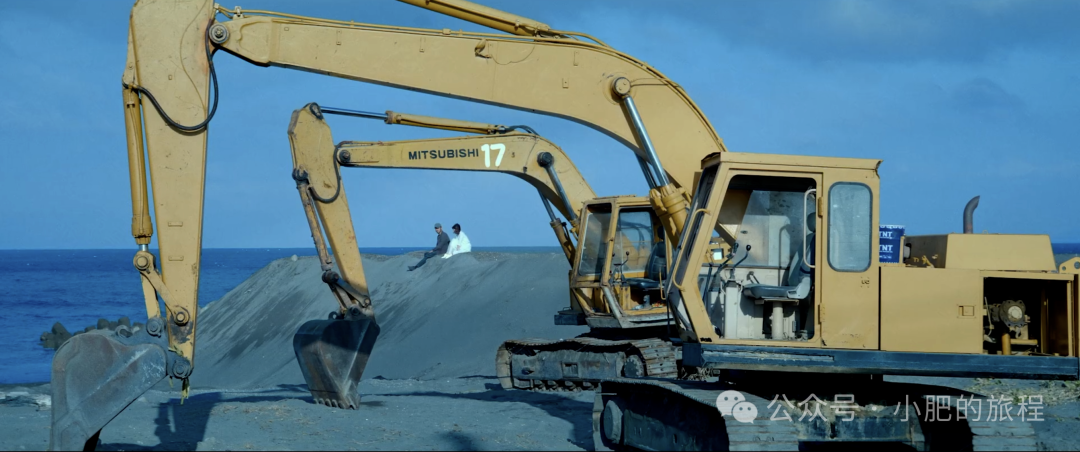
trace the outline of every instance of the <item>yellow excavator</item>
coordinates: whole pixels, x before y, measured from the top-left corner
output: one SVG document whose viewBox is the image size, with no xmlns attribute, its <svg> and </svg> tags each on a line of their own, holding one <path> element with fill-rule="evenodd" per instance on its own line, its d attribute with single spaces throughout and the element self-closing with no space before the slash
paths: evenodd
<svg viewBox="0 0 1080 452">
<path fill-rule="evenodd" d="M 945 443 L 973 448 L 1033 440 L 1029 423 L 1015 422 L 1002 427 L 967 419 L 943 424 L 904 424 L 872 408 L 903 394 L 929 397 L 938 387 L 909 388 L 879 381 L 889 374 L 1077 379 L 1077 276 L 1055 269 L 1046 236 L 959 234 L 909 238 L 910 257 L 903 265 L 876 262 L 878 211 L 877 160 L 729 153 L 701 111 L 678 85 L 648 65 L 582 33 L 555 30 L 546 24 L 459 0 L 404 0 L 413 4 L 509 33 L 475 33 L 405 28 L 303 17 L 275 12 L 220 8 L 209 1 L 140 0 L 132 10 L 123 91 L 133 198 L 133 235 L 140 248 L 133 261 L 142 276 L 149 322 L 138 334 L 80 334 L 58 350 L 53 367 L 53 449 L 81 448 L 138 395 L 167 376 L 186 382 L 193 365 L 207 126 L 216 110 L 213 52 L 223 50 L 255 64 L 296 69 L 558 116 L 596 128 L 635 151 L 650 187 L 650 202 L 666 238 L 644 261 L 671 260 L 671 266 L 641 272 L 641 278 L 625 275 L 614 256 L 615 228 L 605 228 L 614 214 L 601 206 L 589 211 L 600 231 L 592 241 L 590 217 L 579 218 L 581 254 L 599 256 L 572 274 L 590 285 L 573 294 L 576 300 L 631 301 L 614 295 L 615 287 L 640 287 L 664 301 L 673 333 L 682 344 L 682 363 L 704 381 L 604 378 L 594 406 L 594 441 L 598 447 L 625 446 L 653 449 L 796 447 L 803 443 L 855 440 L 899 441 L 919 446 Z M 839 395 L 851 391 L 857 414 L 851 424 L 832 416 L 807 423 L 783 423 L 759 416 L 744 422 L 716 408 L 721 391 L 733 391 L 763 411 L 762 394 L 783 391 L 788 395 Z M 369 299 L 339 281 L 342 310 L 307 337 L 351 347 L 360 361 L 377 332 Z M 536 384 L 531 375 L 549 370 L 516 354 L 500 377 L 515 386 Z M 148 155 L 161 255 L 148 253 L 151 229 L 146 189 Z M 334 362 L 347 373 L 330 376 L 325 363 L 310 370 L 337 383 L 357 378 L 355 364 Z M 582 369 L 563 365 L 562 375 L 579 374 Z M 692 207 L 685 209 L 690 187 L 696 187 Z M 955 405 L 942 408 L 953 415 L 962 411 Z"/>
<path fill-rule="evenodd" d="M 678 85 L 647 64 L 582 33 L 555 30 L 545 24 L 460 0 L 413 0 L 409 3 L 493 28 L 501 33 L 472 33 L 396 27 L 306 17 L 267 11 L 222 8 L 211 1 L 139 0 L 131 10 L 127 58 L 122 79 L 133 211 L 132 234 L 139 249 L 132 262 L 141 275 L 148 325 L 136 335 L 83 335 L 58 350 L 53 367 L 54 406 L 52 444 L 56 448 L 80 448 L 143 391 L 165 377 L 181 380 L 186 391 L 194 356 L 207 129 L 217 109 L 217 80 L 212 55 L 220 49 L 257 65 L 291 68 L 570 118 L 608 134 L 635 151 L 651 189 L 650 200 L 663 222 L 676 225 L 685 218 L 686 186 L 693 186 L 696 158 L 725 148 L 703 114 Z M 158 225 L 159 256 L 148 252 L 154 223 Z M 153 191 L 156 221 L 151 222 L 147 180 Z M 358 303 L 338 314 L 361 310 Z M 643 126 L 649 122 L 652 135 Z"/>
<path fill-rule="evenodd" d="M 323 271 L 323 281 L 329 285 L 346 314 L 332 313 L 329 320 L 312 320 L 302 325 L 293 340 L 296 356 L 314 399 L 328 406 L 354 408 L 359 405 L 359 394 L 356 388 L 378 331 L 370 301 L 346 194 L 342 185 L 340 172 L 342 167 L 413 168 L 500 172 L 517 176 L 537 188 L 552 220 L 551 224 L 572 265 L 583 256 L 567 237 L 565 225 L 556 218 L 551 205 L 555 204 L 572 221 L 576 221 L 576 211 L 602 203 L 616 202 L 621 206 L 631 206 L 651 212 L 647 199 L 638 197 L 616 197 L 599 201 L 570 160 L 557 146 L 532 133 L 514 132 L 515 128 L 533 131 L 526 126 L 509 127 L 389 112 L 382 114 L 320 106 L 313 103 L 293 112 L 288 131 L 294 166 L 293 176 L 301 197 Z M 334 141 L 325 118 L 326 113 L 382 119 L 390 124 L 404 124 L 485 134 L 452 138 L 378 142 Z M 631 245 L 625 248 L 641 255 L 650 249 Z M 621 363 L 607 363 L 618 367 L 609 370 L 613 376 L 620 376 Z M 591 232 L 596 241 L 600 239 L 600 232 Z"/>
<path fill-rule="evenodd" d="M 559 341 L 513 340 L 504 343 L 497 353 L 497 372 L 505 388 L 567 388 L 590 387 L 604 378 L 626 376 L 677 377 L 678 348 L 669 343 L 671 315 L 657 295 L 658 285 L 645 279 L 647 259 L 656 247 L 664 247 L 662 226 L 646 197 L 624 196 L 597 198 L 566 154 L 526 126 L 504 126 L 390 112 L 374 113 L 310 104 L 294 112 L 289 131 L 294 156 L 308 155 L 316 149 L 328 158 L 308 158 L 295 169 L 321 213 L 325 208 L 334 219 L 323 219 L 323 228 L 333 244 L 337 235 L 345 241 L 332 249 L 349 249 L 354 232 L 347 217 L 348 208 L 336 178 L 340 167 L 413 168 L 500 172 L 516 176 L 537 188 L 551 219 L 551 225 L 571 265 L 582 270 L 570 274 L 572 308 L 555 315 L 556 324 L 589 325 L 592 331 L 581 337 Z M 342 141 L 335 144 L 323 115 L 339 115 L 377 119 L 385 122 L 480 134 L 454 138 L 377 142 Z M 526 358 L 559 372 L 534 372 L 514 385 L 509 376 L 512 360 Z M 603 268 L 614 268 L 618 277 L 644 284 L 611 285 L 605 282 L 603 291 L 598 284 Z M 355 280 L 344 278 L 353 287 L 367 287 L 355 258 L 346 258 L 348 272 L 358 274 Z M 572 224 L 570 231 L 554 216 L 553 203 Z M 651 264 L 658 271 L 669 266 L 662 253 Z M 608 230 L 615 231 L 612 253 L 606 252 Z M 581 234 L 582 249 L 569 239 L 570 233 Z M 578 373 L 564 371 L 576 367 L 586 370 Z M 579 216 L 587 219 L 583 229 L 578 223 Z M 324 271 L 330 271 L 331 260 L 325 260 Z M 580 296 L 595 291 L 596 297 Z M 515 132 L 511 129 L 522 129 L 530 133 Z M 338 274 L 327 278 L 336 281 Z"/>
<path fill-rule="evenodd" d="M 676 318 L 682 346 L 682 365 L 706 377 L 705 382 L 644 379 L 609 379 L 601 383 L 594 406 L 594 442 L 597 449 L 628 447 L 650 450 L 757 450 L 798 450 L 805 445 L 868 441 L 897 442 L 921 449 L 1036 450 L 1031 408 L 1013 406 L 1010 414 L 989 412 L 999 401 L 948 387 L 882 381 L 882 375 L 1077 380 L 1080 376 L 1080 342 L 1078 338 L 1080 265 L 1056 267 L 1048 235 L 972 234 L 977 197 L 964 209 L 963 233 L 904 237 L 902 263 L 879 263 L 879 160 L 727 152 L 705 157 L 688 221 L 674 252 L 670 276 L 661 289 Z"/>
</svg>

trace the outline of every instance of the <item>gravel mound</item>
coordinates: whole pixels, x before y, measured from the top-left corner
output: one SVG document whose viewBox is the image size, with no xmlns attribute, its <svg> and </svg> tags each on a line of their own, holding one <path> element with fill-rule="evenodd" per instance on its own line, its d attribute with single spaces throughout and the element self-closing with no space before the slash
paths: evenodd
<svg viewBox="0 0 1080 452">
<path fill-rule="evenodd" d="M 505 340 L 519 338 L 570 338 L 586 331 L 586 327 L 554 326 L 552 316 L 569 304 L 568 265 L 563 255 L 551 253 L 517 254 L 474 252 L 443 259 L 433 258 L 416 271 L 408 272 L 406 267 L 419 261 L 420 253 L 389 257 L 364 255 L 363 263 L 381 332 L 363 378 L 434 379 L 480 375 L 493 377 L 495 350 Z M 200 311 L 192 387 L 198 389 L 250 389 L 304 383 L 292 349 L 292 334 L 307 320 L 325 318 L 338 305 L 322 279 L 317 257 L 294 257 L 274 261 L 215 302 L 210 303 Z"/>
</svg>

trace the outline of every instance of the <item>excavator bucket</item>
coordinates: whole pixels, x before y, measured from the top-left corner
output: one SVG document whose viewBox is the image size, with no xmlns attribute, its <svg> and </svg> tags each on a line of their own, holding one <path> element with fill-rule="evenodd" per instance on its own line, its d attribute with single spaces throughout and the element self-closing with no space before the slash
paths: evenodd
<svg viewBox="0 0 1080 452">
<path fill-rule="evenodd" d="M 144 330 L 132 335 L 125 327 L 120 334 L 110 330 L 88 332 L 74 336 L 60 347 L 54 356 L 51 383 L 52 395 L 52 424 L 49 450 L 92 450 L 96 447 L 100 430 L 130 404 L 167 375 L 167 353 L 164 339 L 148 335 Z"/>
<path fill-rule="evenodd" d="M 316 403 L 341 408 L 356 409 L 360 402 L 359 385 L 361 377 L 379 333 L 379 328 L 373 318 L 362 316 L 353 319 L 319 320 L 309 321 L 302 325 L 294 336 L 294 350 L 309 389 Z"/>
</svg>

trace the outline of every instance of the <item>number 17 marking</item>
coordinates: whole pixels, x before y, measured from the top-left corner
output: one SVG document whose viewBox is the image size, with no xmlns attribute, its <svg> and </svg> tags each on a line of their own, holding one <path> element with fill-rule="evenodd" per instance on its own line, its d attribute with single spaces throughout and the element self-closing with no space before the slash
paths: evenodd
<svg viewBox="0 0 1080 452">
<path fill-rule="evenodd" d="M 490 153 L 497 150 L 498 152 L 495 163 L 495 167 L 499 167 L 505 151 L 506 147 L 503 143 L 491 144 L 493 145 L 483 144 L 480 149 L 485 153 L 485 167 L 491 167 L 490 157 Z"/>
</svg>

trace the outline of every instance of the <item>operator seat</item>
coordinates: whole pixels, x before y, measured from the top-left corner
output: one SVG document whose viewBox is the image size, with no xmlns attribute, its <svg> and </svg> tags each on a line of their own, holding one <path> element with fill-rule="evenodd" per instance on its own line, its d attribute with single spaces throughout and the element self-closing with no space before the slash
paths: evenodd
<svg viewBox="0 0 1080 452">
<path fill-rule="evenodd" d="M 755 299 L 796 302 L 804 299 L 809 295 L 813 282 L 813 268 L 808 266 L 802 259 L 802 250 L 797 250 L 792 257 L 787 272 L 786 285 L 782 286 L 761 284 L 752 284 L 744 286 L 744 294 Z M 816 243 L 815 237 L 816 223 L 816 215 L 811 213 L 805 221 L 809 232 L 806 237 L 805 244 L 808 251 L 807 260 L 812 266 L 814 262 Z"/>
<path fill-rule="evenodd" d="M 655 290 L 660 288 L 660 281 L 666 277 L 666 249 L 664 241 L 658 241 L 653 247 L 651 251 L 645 267 L 645 274 L 643 278 L 626 278 L 625 283 L 632 288 L 644 290 Z"/>
</svg>

